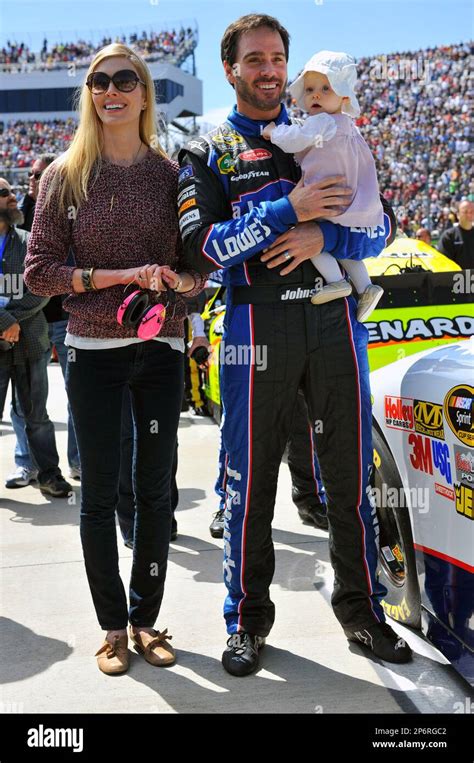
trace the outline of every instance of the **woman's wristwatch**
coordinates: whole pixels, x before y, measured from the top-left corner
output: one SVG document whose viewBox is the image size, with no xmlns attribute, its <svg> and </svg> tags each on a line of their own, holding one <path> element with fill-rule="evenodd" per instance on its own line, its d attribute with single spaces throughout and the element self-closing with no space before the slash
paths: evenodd
<svg viewBox="0 0 474 763">
<path fill-rule="evenodd" d="M 179 278 L 177 285 L 175 286 L 173 290 L 177 292 L 181 289 L 183 285 L 183 281 L 181 277 L 182 276 L 177 277 Z"/>
<path fill-rule="evenodd" d="M 93 274 L 94 268 L 89 268 L 91 269 L 82 270 L 81 277 L 83 287 L 85 291 L 97 290 L 94 284 L 92 276 Z"/>
</svg>

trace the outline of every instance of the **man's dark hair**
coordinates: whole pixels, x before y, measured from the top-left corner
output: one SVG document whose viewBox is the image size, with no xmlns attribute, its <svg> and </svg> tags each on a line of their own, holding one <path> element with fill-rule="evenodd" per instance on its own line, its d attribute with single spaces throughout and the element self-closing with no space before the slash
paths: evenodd
<svg viewBox="0 0 474 763">
<path fill-rule="evenodd" d="M 37 161 L 38 160 L 47 166 L 49 166 L 57 157 L 57 155 L 53 153 L 42 153 L 37 157 Z"/>
<path fill-rule="evenodd" d="M 265 14 L 249 14 L 241 17 L 229 25 L 225 31 L 221 41 L 221 60 L 232 66 L 235 62 L 237 55 L 237 51 L 239 40 L 242 34 L 264 27 L 268 28 L 279 33 L 282 39 L 285 51 L 285 55 L 287 62 L 289 57 L 289 48 L 290 36 L 288 32 L 280 23 L 276 18 Z"/>
</svg>

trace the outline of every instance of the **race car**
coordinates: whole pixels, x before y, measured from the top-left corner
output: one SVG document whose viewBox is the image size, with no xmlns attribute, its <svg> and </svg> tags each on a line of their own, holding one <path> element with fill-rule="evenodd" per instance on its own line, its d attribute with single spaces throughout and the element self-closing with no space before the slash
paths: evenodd
<svg viewBox="0 0 474 763">
<path fill-rule="evenodd" d="M 419 353 L 374 371 L 371 375 L 373 411 L 374 476 L 372 492 L 379 520 L 379 575 L 388 592 L 382 604 L 387 615 L 405 625 L 421 629 L 425 635 L 445 656 L 468 682 L 474 685 L 474 433 L 473 417 L 474 342 L 474 338 Z"/>
</svg>

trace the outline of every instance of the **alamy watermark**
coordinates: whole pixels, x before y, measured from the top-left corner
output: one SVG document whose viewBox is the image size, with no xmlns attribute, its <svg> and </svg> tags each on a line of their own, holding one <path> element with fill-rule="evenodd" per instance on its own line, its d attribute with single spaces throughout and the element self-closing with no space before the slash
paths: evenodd
<svg viewBox="0 0 474 763">
<path fill-rule="evenodd" d="M 414 58 L 388 59 L 386 55 L 383 55 L 370 62 L 369 78 L 373 80 L 387 80 L 398 81 L 402 80 L 417 81 L 427 83 L 431 80 L 430 65 L 429 61 L 424 61 L 422 57 Z"/>
</svg>

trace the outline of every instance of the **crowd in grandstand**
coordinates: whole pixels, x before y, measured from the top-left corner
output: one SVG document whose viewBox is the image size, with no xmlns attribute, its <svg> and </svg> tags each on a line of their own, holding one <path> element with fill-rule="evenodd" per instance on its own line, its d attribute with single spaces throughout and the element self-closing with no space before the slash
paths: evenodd
<svg viewBox="0 0 474 763">
<path fill-rule="evenodd" d="M 472 131 L 470 116 L 472 112 L 473 87 L 468 75 L 472 56 L 472 44 L 461 43 L 432 49 L 392 54 L 386 57 L 360 59 L 357 63 L 359 76 L 358 91 L 361 113 L 356 122 L 375 157 L 381 191 L 395 208 L 401 230 L 413 236 L 418 228 L 425 227 L 441 233 L 453 224 L 458 203 L 463 198 L 474 198 Z M 75 122 L 55 120 L 50 122 L 9 122 L 0 134 L 0 166 L 6 169 L 28 167 L 38 151 L 64 151 L 73 133 Z M 129 43 L 145 56 L 168 55 L 192 39 L 192 29 L 129 36 Z M 49 48 L 45 39 L 41 53 L 42 61 L 79 61 L 91 56 L 95 49 L 88 43 L 60 44 Z M 4 49 L 2 56 L 27 57 L 31 54 L 26 46 L 8 43 L 8 50 Z M 303 116 L 288 95 L 287 105 L 292 116 Z M 103 38 L 101 45 L 111 43 L 111 38 Z"/>
<path fill-rule="evenodd" d="M 392 54 L 387 57 L 358 59 L 357 64 L 359 78 L 357 94 L 361 108 L 361 117 L 355 121 L 376 158 L 380 188 L 397 211 L 400 227 L 411 236 L 421 224 L 442 231 L 451 225 L 454 218 L 453 207 L 464 197 L 474 198 L 473 161 L 473 134 L 470 117 L 473 99 L 473 85 L 469 78 L 469 71 L 473 53 L 472 44 L 461 43 L 439 48 Z M 302 112 L 293 105 L 289 96 L 287 105 L 295 116 L 302 116 Z"/>
<path fill-rule="evenodd" d="M 181 27 L 179 31 L 174 30 L 142 32 L 141 36 L 135 33 L 113 37 L 105 37 L 97 44 L 83 40 L 78 40 L 74 42 L 59 43 L 49 46 L 45 37 L 40 53 L 35 54 L 23 42 L 19 43 L 8 40 L 0 52 L 0 65 L 4 65 L 6 72 L 10 69 L 17 70 L 23 66 L 34 65 L 41 68 L 51 69 L 71 63 L 81 66 L 87 65 L 97 51 L 102 47 L 113 42 L 122 42 L 128 45 L 148 61 L 154 61 L 166 59 L 175 64 L 181 63 L 196 45 L 196 35 L 194 29 Z"/>
<path fill-rule="evenodd" d="M 16 168 L 29 168 L 37 155 L 43 153 L 61 153 L 66 150 L 73 136 L 76 124 L 75 119 L 71 118 L 66 120 L 36 121 L 10 121 L 0 133 L 0 166 L 4 172 Z"/>
</svg>

